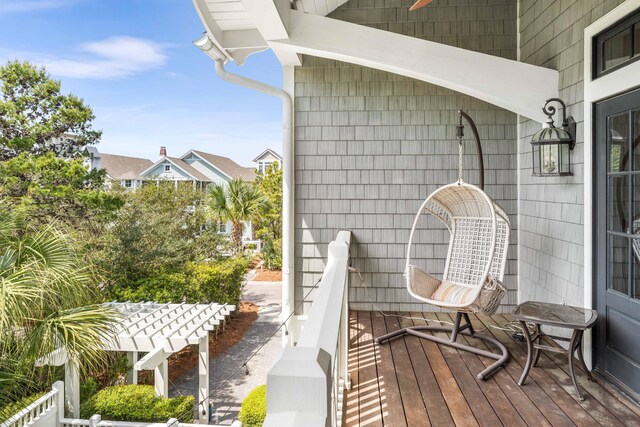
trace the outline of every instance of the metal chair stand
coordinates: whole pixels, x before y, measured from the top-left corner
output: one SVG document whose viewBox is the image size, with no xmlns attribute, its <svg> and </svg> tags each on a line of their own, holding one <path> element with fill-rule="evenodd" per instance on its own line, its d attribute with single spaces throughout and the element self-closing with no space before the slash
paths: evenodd
<svg viewBox="0 0 640 427">
<path fill-rule="evenodd" d="M 455 318 L 453 327 L 431 326 L 417 326 L 401 329 L 379 337 L 375 340 L 379 345 L 405 335 L 410 335 L 431 341 L 495 360 L 495 362 L 477 375 L 477 379 L 485 380 L 491 376 L 495 371 L 506 363 L 509 358 L 509 354 L 505 346 L 497 340 L 491 337 L 485 335 L 477 334 L 472 325 L 469 317 L 467 313 L 457 312 Z M 491 344 L 499 349 L 499 352 L 495 353 L 457 342 L 458 335 L 463 335 L 467 337 L 478 339 Z M 443 338 L 422 332 L 422 331 L 445 332 L 450 333 L 450 340 Z M 461 325 L 461 322 L 464 317 L 465 323 Z"/>
</svg>

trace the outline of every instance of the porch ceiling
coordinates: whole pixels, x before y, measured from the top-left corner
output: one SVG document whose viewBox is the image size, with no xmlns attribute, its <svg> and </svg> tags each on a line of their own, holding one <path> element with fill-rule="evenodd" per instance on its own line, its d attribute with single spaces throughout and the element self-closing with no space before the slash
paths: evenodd
<svg viewBox="0 0 640 427">
<path fill-rule="evenodd" d="M 296 11 L 297 10 L 304 12 L 318 15 L 325 16 L 332 12 L 340 6 L 349 0 L 295 0 Z"/>
<path fill-rule="evenodd" d="M 192 0 L 211 39 L 229 59 L 241 64 L 252 53 L 271 48 L 284 66 L 301 65 L 301 53 L 347 62 L 386 71 L 445 87 L 477 98 L 540 122 L 547 121 L 541 109 L 546 99 L 558 96 L 559 73 L 555 70 L 424 40 L 321 16 L 342 5 L 346 0 L 295 0 L 298 10 L 292 9 L 290 0 Z"/>
</svg>

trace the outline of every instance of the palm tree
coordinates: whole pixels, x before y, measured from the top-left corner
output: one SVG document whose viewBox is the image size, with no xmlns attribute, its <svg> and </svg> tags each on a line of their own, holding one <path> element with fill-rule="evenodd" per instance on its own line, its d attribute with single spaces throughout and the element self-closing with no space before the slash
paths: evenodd
<svg viewBox="0 0 640 427">
<path fill-rule="evenodd" d="M 0 409 L 8 403 L 31 393 L 37 384 L 37 379 L 48 378 L 52 371 L 35 368 L 37 360 L 55 350 L 63 348 L 71 359 L 77 361 L 82 372 L 93 370 L 102 362 L 104 354 L 100 349 L 101 343 L 111 335 L 116 313 L 95 303 L 95 296 L 90 285 L 90 275 L 77 258 L 70 241 L 51 224 L 37 229 L 32 228 L 18 214 L 0 210 Z M 7 416 L 0 410 L 0 418 Z"/>
<path fill-rule="evenodd" d="M 228 221 L 232 222 L 231 239 L 232 247 L 236 253 L 241 252 L 242 244 L 243 222 L 255 220 L 264 210 L 266 200 L 258 188 L 251 183 L 238 179 L 233 179 L 225 185 L 214 184 L 207 189 L 207 193 L 206 203 L 208 208 L 215 220 L 222 221 Z"/>
</svg>

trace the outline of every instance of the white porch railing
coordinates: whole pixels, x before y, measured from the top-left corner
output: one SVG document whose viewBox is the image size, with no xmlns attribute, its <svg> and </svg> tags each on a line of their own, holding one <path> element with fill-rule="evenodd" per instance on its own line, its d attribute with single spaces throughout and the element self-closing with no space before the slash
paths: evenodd
<svg viewBox="0 0 640 427">
<path fill-rule="evenodd" d="M 53 384 L 51 391 L 47 393 L 7 420 L 2 423 L 1 427 L 25 427 L 29 426 L 40 427 L 56 426 L 59 418 L 59 408 L 64 408 L 64 384 L 61 380 Z"/>
<path fill-rule="evenodd" d="M 348 280 L 349 248 L 351 235 L 350 231 L 340 231 L 334 241 L 329 244 L 328 261 L 313 303 L 296 347 L 285 347 L 279 359 L 269 372 L 267 380 L 267 415 L 264 425 L 268 427 L 327 426 L 341 426 L 343 409 L 343 389 L 350 386 L 347 360 L 349 330 L 348 321 Z"/>
<path fill-rule="evenodd" d="M 64 381 L 58 381 L 52 385 L 52 390 L 13 416 L 1 424 L 0 427 L 198 427 L 202 424 L 197 424 L 179 423 L 177 419 L 169 419 L 167 422 L 161 423 L 130 422 L 101 420 L 101 415 L 94 415 L 89 419 L 76 419 L 64 417 Z M 235 422 L 232 427 L 238 424 Z"/>
</svg>

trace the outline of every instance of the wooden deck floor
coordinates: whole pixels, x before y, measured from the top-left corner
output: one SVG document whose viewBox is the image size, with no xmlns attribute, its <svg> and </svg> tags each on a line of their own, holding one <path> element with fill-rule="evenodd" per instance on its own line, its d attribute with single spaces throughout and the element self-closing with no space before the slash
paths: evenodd
<svg viewBox="0 0 640 427">
<path fill-rule="evenodd" d="M 640 426 L 640 410 L 604 382 L 589 382 L 584 372 L 579 371 L 579 379 L 586 399 L 582 402 L 575 399 L 566 361 L 559 355 L 542 353 L 539 367 L 532 369 L 525 385 L 520 388 L 517 384 L 526 356 L 526 346 L 512 338 L 509 332 L 495 328 L 510 323 L 509 317 L 501 315 L 471 317 L 475 328 L 491 334 L 506 345 L 512 357 L 504 369 L 500 369 L 487 381 L 476 380 L 475 376 L 489 361 L 474 355 L 413 337 L 402 338 L 383 345 L 375 344 L 373 338 L 406 326 L 425 324 L 421 319 L 452 321 L 451 315 L 443 313 L 418 313 L 404 314 L 418 319 L 384 317 L 378 312 L 351 312 L 351 338 L 349 360 L 353 386 L 346 396 L 345 426 L 526 426 L 586 426 L 595 425 L 618 426 Z"/>
</svg>

